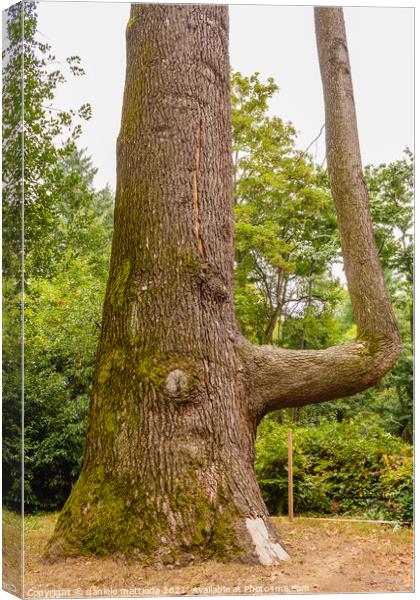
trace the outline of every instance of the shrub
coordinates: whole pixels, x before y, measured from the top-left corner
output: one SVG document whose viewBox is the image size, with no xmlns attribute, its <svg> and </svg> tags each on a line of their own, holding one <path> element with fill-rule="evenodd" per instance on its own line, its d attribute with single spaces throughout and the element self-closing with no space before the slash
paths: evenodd
<svg viewBox="0 0 420 600">
<path fill-rule="evenodd" d="M 78 475 L 82 458 L 90 390 L 92 382 L 105 282 L 105 270 L 97 274 L 93 265 L 85 259 L 77 258 L 52 280 L 38 278 L 27 282 L 25 315 L 25 510 L 29 512 L 61 509 Z M 17 360 L 12 361 L 12 355 L 4 370 L 8 383 L 5 410 L 4 427 L 7 434 L 3 444 L 4 456 L 4 503 L 9 509 L 20 509 L 20 469 L 19 456 L 21 437 L 17 428 L 20 423 L 20 380 L 12 381 L 14 374 L 21 375 L 15 363 L 21 357 L 18 352 Z"/>
<path fill-rule="evenodd" d="M 412 520 L 412 447 L 388 433 L 376 423 L 363 422 L 356 418 L 345 422 L 324 422 L 315 426 L 293 426 L 294 436 L 294 499 L 296 513 L 336 513 L 387 519 Z M 270 415 L 260 425 L 257 440 L 257 452 L 256 471 L 263 495 L 271 514 L 281 514 L 287 512 L 287 434 L 290 424 L 281 425 Z"/>
</svg>

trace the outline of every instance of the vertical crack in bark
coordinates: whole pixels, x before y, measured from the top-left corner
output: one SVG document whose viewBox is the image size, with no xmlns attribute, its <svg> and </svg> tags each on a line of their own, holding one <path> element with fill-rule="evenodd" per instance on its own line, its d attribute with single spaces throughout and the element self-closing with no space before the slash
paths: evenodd
<svg viewBox="0 0 420 600">
<path fill-rule="evenodd" d="M 195 213 L 195 233 L 198 249 L 201 257 L 205 258 L 205 252 L 204 245 L 201 234 L 201 220 L 199 196 L 199 181 L 200 171 L 201 155 L 202 133 L 202 122 L 200 118 L 196 136 L 195 161 L 195 168 L 193 178 L 194 211 Z"/>
</svg>

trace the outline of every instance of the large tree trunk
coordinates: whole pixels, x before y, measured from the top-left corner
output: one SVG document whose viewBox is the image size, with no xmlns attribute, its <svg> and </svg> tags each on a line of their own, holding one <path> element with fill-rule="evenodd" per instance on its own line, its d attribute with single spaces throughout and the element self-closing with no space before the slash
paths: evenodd
<svg viewBox="0 0 420 600">
<path fill-rule="evenodd" d="M 185 561 L 194 557 L 229 556 L 266 561 L 286 556 L 269 521 L 253 470 L 256 420 L 246 406 L 245 375 L 235 343 L 238 335 L 233 310 L 233 208 L 230 124 L 230 75 L 228 57 L 228 7 L 133 5 L 127 31 L 127 69 L 121 128 L 117 146 L 118 170 L 113 247 L 82 473 L 63 511 L 48 551 L 49 556 L 86 552 L 104 554 L 119 552 L 164 562 Z M 251 537 L 260 536 L 260 559 Z"/>
<path fill-rule="evenodd" d="M 359 162 L 355 117 L 348 86 L 350 77 L 345 44 L 335 36 L 344 34 L 340 9 L 320 9 L 318 22 L 331 18 L 331 27 L 318 27 L 322 62 L 334 61 L 336 51 L 341 59 L 330 74 L 323 69 L 327 106 L 328 157 L 343 242 L 343 252 L 361 338 L 357 344 L 320 351 L 289 351 L 249 345 L 237 331 L 233 308 L 233 216 L 227 8 L 222 6 L 133 5 L 127 31 L 127 74 L 120 136 L 118 140 L 118 178 L 112 255 L 82 472 L 60 517 L 45 555 L 52 558 L 78 553 L 121 554 L 164 563 L 183 562 L 202 557 L 228 557 L 269 564 L 287 557 L 269 520 L 253 471 L 256 424 L 268 410 L 312 403 L 354 393 L 374 383 L 396 360 L 399 350 L 399 338 L 373 242 L 367 199 Z"/>
</svg>

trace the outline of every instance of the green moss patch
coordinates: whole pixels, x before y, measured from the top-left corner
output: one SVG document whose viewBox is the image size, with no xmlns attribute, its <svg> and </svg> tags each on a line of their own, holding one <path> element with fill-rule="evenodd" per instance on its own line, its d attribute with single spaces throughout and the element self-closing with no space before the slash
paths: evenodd
<svg viewBox="0 0 420 600">
<path fill-rule="evenodd" d="M 126 259 L 118 269 L 116 276 L 112 278 L 111 288 L 109 292 L 109 297 L 111 305 L 115 308 L 121 307 L 124 303 L 128 281 L 129 281 L 131 270 L 131 264 L 129 259 Z"/>
<path fill-rule="evenodd" d="M 161 545 L 160 537 L 166 526 L 166 519 L 164 515 L 157 512 L 155 506 L 149 507 L 145 499 L 135 498 L 136 487 L 128 476 L 110 477 L 101 466 L 82 473 L 60 516 L 55 533 L 47 548 L 47 556 L 57 540 L 81 554 L 111 555 L 120 553 L 128 557 L 138 555 L 151 556 Z"/>
</svg>

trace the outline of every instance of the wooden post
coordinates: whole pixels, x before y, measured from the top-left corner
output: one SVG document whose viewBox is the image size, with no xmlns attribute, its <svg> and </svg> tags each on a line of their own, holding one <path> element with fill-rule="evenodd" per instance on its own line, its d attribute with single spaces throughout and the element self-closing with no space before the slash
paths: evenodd
<svg viewBox="0 0 420 600">
<path fill-rule="evenodd" d="M 289 430 L 288 433 L 288 516 L 290 521 L 293 521 L 294 516 L 293 499 L 293 447 L 292 430 Z"/>
</svg>

